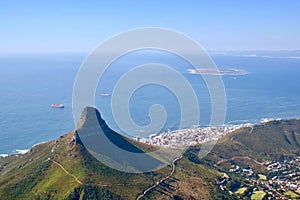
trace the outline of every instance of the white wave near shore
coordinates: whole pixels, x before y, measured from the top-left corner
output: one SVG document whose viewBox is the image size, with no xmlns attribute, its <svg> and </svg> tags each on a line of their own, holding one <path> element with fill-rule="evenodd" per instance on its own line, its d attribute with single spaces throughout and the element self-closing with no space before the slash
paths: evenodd
<svg viewBox="0 0 300 200">
<path fill-rule="evenodd" d="M 46 142 L 41 142 L 33 145 L 32 146 L 30 149 L 17 149 L 12 152 L 12 154 L 25 154 L 35 147 L 41 144 L 48 143 Z M 8 154 L 0 154 L 0 157 L 7 157 L 10 155 Z"/>
<path fill-rule="evenodd" d="M 31 149 L 37 146 L 48 142 L 39 142 L 41 143 L 37 143 L 33 145 Z"/>
<path fill-rule="evenodd" d="M 17 154 L 24 154 L 28 152 L 29 151 L 31 150 L 29 149 L 23 149 L 25 150 L 16 149 L 14 152 Z"/>
<path fill-rule="evenodd" d="M 10 156 L 7 154 L 0 154 L 0 158 L 4 158 Z"/>
</svg>

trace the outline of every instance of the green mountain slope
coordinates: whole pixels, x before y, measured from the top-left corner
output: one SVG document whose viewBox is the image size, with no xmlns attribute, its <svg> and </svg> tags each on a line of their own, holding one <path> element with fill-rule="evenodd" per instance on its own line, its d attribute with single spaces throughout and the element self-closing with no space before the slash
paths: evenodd
<svg viewBox="0 0 300 200">
<path fill-rule="evenodd" d="M 287 120 L 273 121 L 257 125 L 252 128 L 242 128 L 220 139 L 211 152 L 202 160 L 198 163 L 207 163 L 216 165 L 227 168 L 233 163 L 236 163 L 242 166 L 250 165 L 254 167 L 254 169 L 260 170 L 264 170 L 260 163 L 261 162 L 267 160 L 278 160 L 284 157 L 292 157 L 300 155 L 300 119 L 293 119 L 291 120 Z M 199 151 L 200 147 L 193 147 L 188 151 L 191 159 L 197 155 L 197 151 Z"/>
<path fill-rule="evenodd" d="M 13 155 L 6 158 L 0 158 L 0 199 L 135 199 L 147 189 L 169 175 L 171 171 L 170 165 L 158 170 L 146 173 L 127 173 L 115 170 L 99 162 L 85 147 L 82 140 L 94 138 L 96 118 L 105 134 L 116 146 L 131 152 L 147 152 L 155 150 L 156 148 L 129 139 L 113 131 L 109 128 L 96 110 L 92 108 L 86 108 L 83 113 L 81 121 L 77 129 L 66 134 L 55 140 L 35 146 L 27 153 L 23 155 Z M 224 137 L 218 141 L 211 153 L 203 159 L 199 160 L 197 155 L 202 145 L 191 147 L 184 153 L 183 158 L 176 162 L 176 169 L 174 174 L 145 195 L 140 199 L 236 199 L 236 195 L 220 190 L 218 183 L 225 170 L 234 162 L 244 165 L 253 165 L 255 170 L 263 171 L 264 167 L 260 165 L 261 161 L 269 159 L 279 159 L 283 156 L 292 156 L 299 155 L 299 146 L 300 120 L 287 120 L 270 122 L 266 124 L 255 126 L 253 130 L 249 128 L 241 129 Z M 162 162 L 150 156 L 149 158 L 159 166 Z M 116 160 L 125 158 L 112 158 Z"/>
<path fill-rule="evenodd" d="M 128 173 L 115 170 L 101 163 L 91 155 L 89 151 L 84 146 L 78 132 L 85 131 L 80 135 L 85 137 L 87 133 L 92 133 L 88 137 L 94 133 L 95 126 L 94 116 L 96 116 L 105 133 L 114 144 L 128 151 L 137 152 L 154 151 L 157 148 L 128 139 L 113 131 L 109 128 L 95 109 L 90 108 L 86 108 L 83 113 L 81 121 L 77 129 L 66 134 L 55 140 L 35 146 L 27 153 L 23 155 L 13 155 L 6 158 L 0 158 L 0 199 L 134 199 L 142 193 L 146 189 L 170 173 L 172 167 L 168 166 L 154 172 L 142 173 Z M 198 178 L 202 189 L 208 191 L 210 189 Z M 160 165 L 160 161 L 154 158 L 150 158 L 154 162 Z M 176 181 L 188 184 L 188 179 Z M 206 192 L 205 198 L 210 199 L 209 192 Z"/>
<path fill-rule="evenodd" d="M 33 148 L 27 153 L 23 155 L 14 155 L 0 159 L 0 199 L 74 199 L 78 199 L 78 197 L 87 196 L 91 194 L 102 199 L 108 198 L 121 199 L 133 199 L 140 192 L 162 176 L 167 173 L 168 169 L 162 170 L 155 173 L 143 174 L 134 174 L 121 172 L 110 168 L 97 161 L 87 150 L 82 144 L 78 134 L 83 128 L 87 129 L 93 119 L 90 113 L 96 113 L 96 109 L 86 108 L 82 116 L 83 122 L 78 129 L 67 134 L 56 140 L 41 144 Z M 132 151 L 142 151 L 151 149 L 152 147 L 129 140 L 109 129 L 103 120 L 98 115 L 101 126 L 105 126 L 106 134 L 118 145 Z M 125 191 L 124 187 L 128 188 Z"/>
</svg>

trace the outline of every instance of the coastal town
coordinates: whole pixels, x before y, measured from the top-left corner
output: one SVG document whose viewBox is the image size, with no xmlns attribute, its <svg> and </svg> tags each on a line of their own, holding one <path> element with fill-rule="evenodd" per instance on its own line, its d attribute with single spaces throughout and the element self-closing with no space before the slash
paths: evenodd
<svg viewBox="0 0 300 200">
<path fill-rule="evenodd" d="M 145 138 L 136 137 L 135 140 L 144 143 L 151 145 L 160 146 L 168 148 L 174 148 L 191 146 L 208 142 L 219 139 L 220 138 L 239 129 L 244 128 L 251 128 L 250 134 L 253 130 L 254 124 L 246 123 L 245 124 L 233 125 L 224 124 L 224 125 L 218 127 L 216 126 L 212 127 L 212 126 L 207 127 L 193 128 L 183 129 L 166 132 L 161 133 L 157 134 L 152 134 Z M 262 124 L 266 124 L 272 121 L 281 121 L 281 118 L 262 118 L 260 122 Z"/>
<path fill-rule="evenodd" d="M 251 167 L 244 168 L 238 165 L 234 165 L 229 169 L 224 171 L 218 183 L 220 191 L 223 191 L 242 199 L 244 198 L 255 199 L 300 199 L 300 157 L 284 157 L 277 160 L 266 161 L 261 163 L 257 162 L 266 169 L 266 173 L 259 173 L 255 170 L 250 168 Z M 177 130 L 159 134 L 153 134 L 146 138 L 136 138 L 137 141 L 152 145 L 165 147 L 168 148 L 174 148 L 191 146 L 211 141 L 216 140 L 241 128 L 251 128 L 250 133 L 252 132 L 254 125 L 250 124 L 243 124 L 239 125 L 228 125 L 220 127 L 213 127 L 197 128 Z M 271 121 L 279 121 L 282 119 L 262 119 L 260 124 L 266 124 Z M 233 177 L 241 177 L 244 181 L 238 184 L 235 182 Z M 231 185 L 235 185 L 233 189 Z"/>
<path fill-rule="evenodd" d="M 174 148 L 190 146 L 212 141 L 220 138 L 224 136 L 241 128 L 249 127 L 251 128 L 254 126 L 250 124 L 243 124 L 239 125 L 226 125 L 219 127 L 214 127 L 196 128 L 177 130 L 159 134 L 153 134 L 146 138 L 136 138 L 137 141 L 151 145 L 167 147 L 168 148 Z"/>
</svg>

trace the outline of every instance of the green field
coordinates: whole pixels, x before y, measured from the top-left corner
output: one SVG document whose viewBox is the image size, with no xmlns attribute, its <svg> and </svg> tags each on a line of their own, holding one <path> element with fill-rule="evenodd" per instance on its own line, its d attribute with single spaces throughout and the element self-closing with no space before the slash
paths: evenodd
<svg viewBox="0 0 300 200">
<path fill-rule="evenodd" d="M 241 187 L 243 188 L 239 188 L 235 193 L 235 194 L 239 194 L 240 195 L 244 194 L 247 189 L 247 187 Z"/>
<path fill-rule="evenodd" d="M 262 197 L 264 197 L 266 193 L 263 191 L 256 191 L 252 194 L 251 199 L 254 200 L 260 200 L 264 198 Z"/>
<path fill-rule="evenodd" d="M 284 193 L 284 195 L 289 196 L 294 199 L 298 198 L 299 196 L 300 198 L 300 195 L 297 194 L 291 191 L 288 191 Z"/>
<path fill-rule="evenodd" d="M 260 180 L 267 180 L 267 177 L 266 176 L 262 174 L 258 174 Z"/>
</svg>

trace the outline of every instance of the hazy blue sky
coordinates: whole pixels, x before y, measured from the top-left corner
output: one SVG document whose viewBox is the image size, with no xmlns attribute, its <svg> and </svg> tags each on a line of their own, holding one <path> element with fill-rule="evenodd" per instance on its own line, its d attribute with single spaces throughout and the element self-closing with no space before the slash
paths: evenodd
<svg viewBox="0 0 300 200">
<path fill-rule="evenodd" d="M 195 39 L 205 48 L 209 50 L 267 50 L 300 49 L 300 1 L 280 0 L 265 1 L 261 0 L 253 1 L 193 1 L 180 1 L 153 0 L 145 1 L 141 0 L 133 1 L 49 1 L 8 1 L 1 0 L 0 5 L 0 53 L 23 52 L 57 52 L 74 51 L 85 52 L 89 51 L 106 38 L 125 30 L 147 26 L 164 27 L 180 31 Z"/>
</svg>

